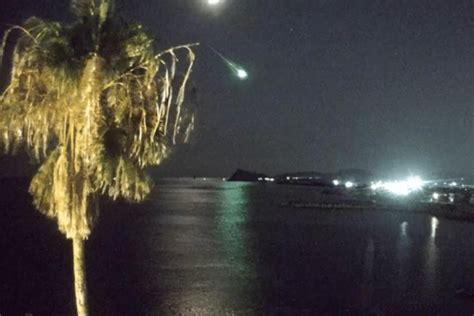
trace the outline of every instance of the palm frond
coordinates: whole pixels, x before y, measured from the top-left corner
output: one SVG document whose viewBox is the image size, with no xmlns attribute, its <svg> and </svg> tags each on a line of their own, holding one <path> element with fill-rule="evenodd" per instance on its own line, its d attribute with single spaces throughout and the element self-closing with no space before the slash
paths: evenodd
<svg viewBox="0 0 474 316">
<path fill-rule="evenodd" d="M 71 0 L 71 9 L 72 13 L 76 15 L 78 17 L 87 17 L 95 15 L 97 9 L 97 5 L 96 0 Z"/>
<path fill-rule="evenodd" d="M 90 38 L 94 45 L 82 45 L 82 41 L 88 42 L 88 37 L 77 37 L 78 32 L 93 27 L 87 20 L 68 26 L 35 18 L 29 19 L 20 27 L 23 31 L 14 48 L 11 82 L 0 99 L 0 140 L 5 150 L 25 149 L 42 164 L 31 183 L 30 189 L 35 205 L 43 214 L 56 219 L 59 229 L 69 238 L 87 238 L 97 217 L 97 196 L 104 195 L 114 199 L 123 198 L 130 201 L 142 201 L 150 191 L 151 181 L 145 171 L 146 167 L 159 164 L 167 157 L 175 144 L 188 140 L 194 125 L 194 114 L 184 102 L 187 83 L 191 74 L 195 58 L 192 48 L 195 44 L 173 47 L 157 55 L 150 36 L 138 25 L 120 25 L 109 18 L 112 1 L 72 1 L 72 8 L 80 18 L 97 13 L 104 23 L 96 32 L 98 38 Z"/>
<path fill-rule="evenodd" d="M 114 0 L 101 0 L 99 6 L 99 21 L 100 25 L 103 25 L 106 21 L 106 20 L 110 18 L 114 11 Z"/>
</svg>

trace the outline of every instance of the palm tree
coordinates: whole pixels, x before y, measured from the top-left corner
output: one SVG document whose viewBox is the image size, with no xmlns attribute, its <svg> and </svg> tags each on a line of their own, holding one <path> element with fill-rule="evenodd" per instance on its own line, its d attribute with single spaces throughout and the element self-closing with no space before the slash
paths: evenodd
<svg viewBox="0 0 474 316">
<path fill-rule="evenodd" d="M 187 83 L 194 61 L 193 44 L 175 47 L 160 53 L 156 52 L 153 40 L 140 25 L 126 23 L 113 15 L 113 0 L 71 0 L 71 8 L 76 20 L 69 24 L 46 21 L 35 17 L 30 18 L 20 26 L 14 26 L 5 32 L 0 57 L 2 62 L 5 44 L 11 31 L 20 30 L 13 47 L 11 77 L 8 86 L 0 97 L 0 143 L 8 153 L 24 149 L 41 164 L 31 182 L 29 190 L 36 208 L 45 215 L 56 220 L 60 231 L 72 241 L 77 315 L 88 315 L 84 262 L 84 242 L 88 237 L 98 216 L 98 198 L 102 195 L 115 199 L 120 198 L 136 202 L 142 201 L 150 191 L 151 182 L 145 171 L 146 167 L 158 164 L 168 156 L 173 145 L 187 141 L 194 124 L 194 116 L 183 103 Z M 177 62 L 180 56 L 188 58 L 184 64 Z"/>
</svg>

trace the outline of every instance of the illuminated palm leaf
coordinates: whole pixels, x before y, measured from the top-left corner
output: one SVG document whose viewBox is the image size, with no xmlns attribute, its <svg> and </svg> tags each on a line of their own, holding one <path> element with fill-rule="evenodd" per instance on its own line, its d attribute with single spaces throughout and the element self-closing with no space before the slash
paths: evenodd
<svg viewBox="0 0 474 316">
<path fill-rule="evenodd" d="M 87 306 L 84 261 L 84 240 L 89 236 L 98 214 L 98 195 L 104 195 L 113 199 L 122 198 L 131 201 L 142 201 L 150 191 L 150 180 L 144 169 L 149 166 L 160 164 L 169 154 L 171 146 L 187 140 L 194 124 L 194 116 L 183 104 L 186 86 L 195 58 L 190 45 L 175 47 L 157 54 L 152 39 L 140 25 L 130 25 L 113 18 L 113 0 L 72 0 L 71 8 L 77 19 L 74 23 L 65 25 L 32 17 L 21 26 L 15 26 L 5 32 L 0 51 L 0 65 L 8 36 L 15 30 L 22 31 L 13 49 L 11 83 L 0 97 L 0 143 L 8 153 L 23 148 L 42 164 L 29 186 L 33 201 L 40 212 L 57 221 L 59 230 L 73 241 L 74 273 L 77 311 L 79 316 L 87 315 Z M 188 58 L 183 69 L 179 70 L 178 55 Z"/>
<path fill-rule="evenodd" d="M 71 8 L 79 20 L 69 25 L 46 21 L 35 17 L 28 19 L 20 28 L 21 34 L 14 47 L 11 83 L 0 98 L 0 124 L 1 142 L 7 151 L 15 151 L 21 146 L 42 164 L 32 181 L 30 189 L 35 204 L 41 212 L 57 220 L 60 230 L 69 238 L 87 238 L 97 215 L 96 200 L 101 193 L 114 199 L 121 197 L 131 201 L 142 201 L 150 190 L 150 181 L 144 170 L 148 166 L 159 164 L 169 153 L 171 146 L 187 140 L 194 123 L 194 116 L 183 107 L 185 89 L 194 60 L 192 45 L 179 46 L 157 54 L 152 39 L 140 25 L 130 25 L 111 17 L 112 1 L 73 0 Z M 187 63 L 183 69 L 179 70 L 178 57 L 187 57 Z"/>
</svg>

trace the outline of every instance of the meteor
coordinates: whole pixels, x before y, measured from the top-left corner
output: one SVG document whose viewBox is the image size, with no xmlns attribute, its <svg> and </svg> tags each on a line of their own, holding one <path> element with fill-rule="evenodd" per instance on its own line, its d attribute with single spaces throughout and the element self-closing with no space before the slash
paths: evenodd
<svg viewBox="0 0 474 316">
<path fill-rule="evenodd" d="M 246 80 L 248 77 L 248 73 L 244 68 L 240 66 L 236 63 L 232 61 L 227 58 L 221 53 L 212 47 L 208 46 L 211 50 L 221 58 L 232 72 L 241 80 Z"/>
</svg>

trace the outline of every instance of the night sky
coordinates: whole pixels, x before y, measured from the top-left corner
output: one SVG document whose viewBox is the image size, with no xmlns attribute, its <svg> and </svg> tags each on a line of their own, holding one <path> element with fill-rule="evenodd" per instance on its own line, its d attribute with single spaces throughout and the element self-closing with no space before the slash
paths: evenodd
<svg viewBox="0 0 474 316">
<path fill-rule="evenodd" d="M 474 127 L 472 122 L 474 93 L 474 2 L 469 0 L 388 0 L 384 1 L 346 0 L 225 0 L 220 6 L 210 7 L 205 0 L 117 0 L 118 12 L 129 20 L 142 23 L 155 35 L 160 48 L 191 42 L 201 42 L 192 81 L 198 92 L 197 129 L 192 143 L 177 150 L 170 160 L 156 170 L 154 174 L 166 176 L 228 176 L 238 167 L 272 174 L 289 171 L 333 171 L 343 168 L 362 168 L 390 174 L 427 173 L 439 170 L 472 172 L 474 164 Z M 0 18 L 2 23 L 18 23 L 32 14 L 57 19 L 68 19 L 68 0 L 3 0 Z M 248 70 L 249 78 L 246 82 L 236 79 L 222 61 L 205 45 L 210 45 Z"/>
</svg>

